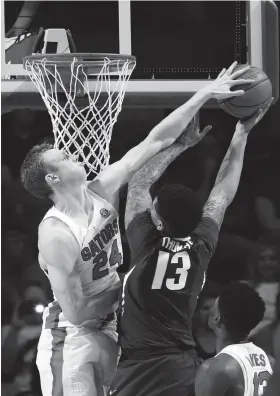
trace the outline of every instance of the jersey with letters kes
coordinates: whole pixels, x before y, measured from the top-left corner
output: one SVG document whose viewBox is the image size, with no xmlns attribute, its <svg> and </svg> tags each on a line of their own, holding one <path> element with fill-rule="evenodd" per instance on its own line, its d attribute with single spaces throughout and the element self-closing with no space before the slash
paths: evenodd
<svg viewBox="0 0 280 396">
<path fill-rule="evenodd" d="M 272 370 L 269 359 L 264 351 L 251 342 L 247 343 L 233 344 L 224 348 L 219 354 L 227 354 L 234 358 L 239 364 L 241 368 L 243 374 L 244 380 L 244 396 L 262 396 L 266 386 L 272 374 Z"/>
</svg>

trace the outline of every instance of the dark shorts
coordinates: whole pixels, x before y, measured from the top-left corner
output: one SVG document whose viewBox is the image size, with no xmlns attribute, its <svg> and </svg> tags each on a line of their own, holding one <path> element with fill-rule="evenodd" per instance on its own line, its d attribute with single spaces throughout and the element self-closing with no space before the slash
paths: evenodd
<svg viewBox="0 0 280 396">
<path fill-rule="evenodd" d="M 108 395 L 117 396 L 194 396 L 194 382 L 197 371 L 202 361 L 200 358 L 198 358 L 195 351 L 191 350 L 183 353 L 173 353 L 142 358 L 137 357 L 124 359 L 119 363 L 117 371 L 110 387 L 110 391 Z"/>
</svg>

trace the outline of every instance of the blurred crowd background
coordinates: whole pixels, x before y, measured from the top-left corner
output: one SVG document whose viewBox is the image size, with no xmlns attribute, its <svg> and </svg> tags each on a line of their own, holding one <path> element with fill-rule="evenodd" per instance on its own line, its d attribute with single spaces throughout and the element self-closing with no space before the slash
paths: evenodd
<svg viewBox="0 0 280 396">
<path fill-rule="evenodd" d="M 273 357 L 280 341 L 275 335 L 280 325 L 280 185 L 279 181 L 280 159 L 279 115 L 280 107 L 278 103 L 251 133 L 246 151 L 244 168 L 237 196 L 228 210 L 222 227 L 216 252 L 210 264 L 207 281 L 199 299 L 193 323 L 193 331 L 198 353 L 204 359 L 215 356 L 215 342 L 214 335 L 208 326 L 209 308 L 224 286 L 232 280 L 247 282 L 255 288 L 265 301 L 266 309 L 264 320 L 250 335 L 251 339 Z M 2 374 L 2 391 L 5 396 L 41 396 L 38 372 L 35 365 L 37 343 L 40 334 L 42 309 L 53 299 L 47 278 L 39 267 L 37 257 L 37 227 L 52 202 L 35 199 L 24 190 L 19 179 L 20 166 L 28 150 L 35 144 L 46 138 L 52 138 L 50 119 L 46 111 L 16 110 L 2 115 L 2 151 L 1 172 L 2 194 Z M 202 110 L 200 114 L 201 126 L 212 124 L 214 129 L 199 145 L 181 155 L 170 167 L 154 187 L 154 191 L 163 183 L 182 183 L 197 191 L 202 201 L 206 201 L 219 167 L 235 128 L 236 120 L 222 111 Z M 143 139 L 156 124 L 172 110 L 158 109 L 123 109 L 114 130 L 111 148 L 111 162 L 115 161 Z M 124 264 L 120 270 L 124 272 L 129 261 L 129 250 L 123 231 Z M 121 208 L 120 213 L 122 229 L 126 195 L 126 186 L 121 193 Z"/>
</svg>

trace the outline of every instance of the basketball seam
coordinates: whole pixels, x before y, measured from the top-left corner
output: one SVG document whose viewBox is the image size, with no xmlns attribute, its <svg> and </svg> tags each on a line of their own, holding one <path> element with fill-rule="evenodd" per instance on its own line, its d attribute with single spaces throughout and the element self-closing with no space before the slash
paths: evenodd
<svg viewBox="0 0 280 396">
<path fill-rule="evenodd" d="M 230 105 L 236 108 L 246 108 L 257 107 L 263 104 L 269 100 L 271 98 L 268 98 L 262 102 L 260 102 L 260 103 L 249 106 L 241 105 L 243 106 L 238 106 L 232 103 L 230 103 Z"/>
<path fill-rule="evenodd" d="M 226 112 L 231 115 L 235 117 L 240 118 L 240 115 L 235 112 L 230 108 L 231 109 L 226 108 L 223 104 L 221 104 L 221 108 Z"/>
<path fill-rule="evenodd" d="M 254 82 L 250 84 L 251 85 L 247 88 L 249 89 L 244 89 L 245 92 L 247 92 L 252 89 L 259 85 L 268 80 L 268 77 L 264 78 L 266 79 L 261 79 Z"/>
<path fill-rule="evenodd" d="M 268 80 L 270 79 L 267 77 L 263 80 L 256 81 L 256 82 L 251 84 L 251 85 L 253 84 L 253 86 L 251 86 L 247 89 L 243 89 L 243 91 L 247 93 L 249 91 L 259 85 Z M 227 98 L 223 100 L 219 103 L 223 103 L 227 101 L 229 99 Z M 243 84 L 240 84 L 240 88 L 242 85 Z M 245 107 L 247 106 L 243 106 L 241 107 Z M 233 90 L 232 92 L 234 92 Z M 259 84 L 256 84 L 257 83 Z"/>
</svg>

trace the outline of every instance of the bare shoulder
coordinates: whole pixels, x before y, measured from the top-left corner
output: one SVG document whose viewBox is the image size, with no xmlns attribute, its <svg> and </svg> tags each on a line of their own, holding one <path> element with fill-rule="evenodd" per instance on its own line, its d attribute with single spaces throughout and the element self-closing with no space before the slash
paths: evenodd
<svg viewBox="0 0 280 396">
<path fill-rule="evenodd" d="M 214 379 L 220 377 L 218 378 L 223 378 L 228 380 L 231 382 L 238 377 L 240 368 L 238 363 L 235 359 L 228 355 L 223 353 L 215 357 L 207 360 L 200 366 L 199 372 L 201 376 L 206 374 L 210 377 Z"/>
<path fill-rule="evenodd" d="M 42 238 L 53 239 L 63 239 L 74 238 L 71 232 L 67 226 L 61 221 L 59 219 L 53 218 L 48 218 L 45 220 L 40 224 L 38 234 L 39 232 L 39 238 L 44 237 Z"/>
<path fill-rule="evenodd" d="M 54 254 L 58 254 L 63 249 L 71 250 L 73 254 L 76 254 L 78 250 L 78 245 L 76 240 L 74 236 L 68 227 L 62 222 L 58 219 L 50 218 L 43 221 L 39 227 L 38 234 L 38 246 L 41 254 L 45 256 L 49 256 Z"/>
<path fill-rule="evenodd" d="M 203 208 L 203 217 L 207 217 L 213 219 L 220 229 L 221 226 L 224 218 L 225 212 L 229 204 L 229 201 L 227 196 L 221 194 L 221 195 L 210 196 Z"/>
<path fill-rule="evenodd" d="M 204 362 L 199 369 L 196 377 L 195 384 L 196 396 L 223 396 L 234 390 L 234 391 L 241 386 L 241 388 L 237 394 L 244 394 L 243 383 L 240 382 L 240 378 L 242 378 L 242 372 L 240 373 L 241 368 L 239 367 L 237 362 L 230 356 L 226 354 L 221 354 L 217 356 Z"/>
<path fill-rule="evenodd" d="M 215 364 L 215 358 L 211 358 L 203 362 L 199 368 L 198 372 L 198 376 L 204 375 L 208 373 L 212 366 L 213 368 Z"/>
</svg>

